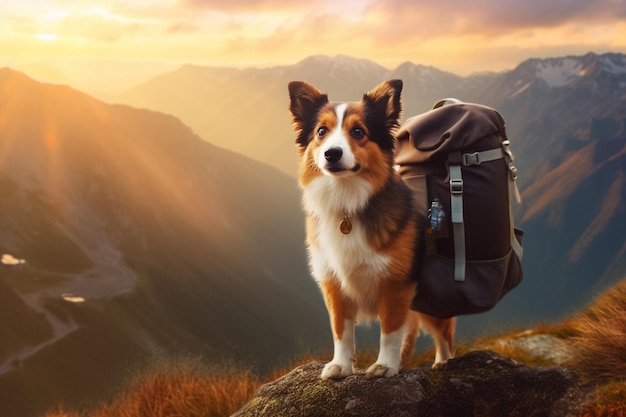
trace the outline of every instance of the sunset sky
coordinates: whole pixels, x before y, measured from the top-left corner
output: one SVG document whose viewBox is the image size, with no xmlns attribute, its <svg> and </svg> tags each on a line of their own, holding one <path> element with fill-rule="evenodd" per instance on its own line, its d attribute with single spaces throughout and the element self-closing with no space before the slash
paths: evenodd
<svg viewBox="0 0 626 417">
<path fill-rule="evenodd" d="M 55 58 L 90 58 L 247 67 L 292 64 L 312 54 L 341 54 L 371 59 L 391 69 L 405 61 L 433 66 L 462 75 L 477 71 L 510 69 L 529 57 L 547 57 L 594 52 L 626 52 L 626 0 L 355 0 L 310 1 L 304 0 L 10 0 L 0 3 L 0 64 Z"/>
</svg>

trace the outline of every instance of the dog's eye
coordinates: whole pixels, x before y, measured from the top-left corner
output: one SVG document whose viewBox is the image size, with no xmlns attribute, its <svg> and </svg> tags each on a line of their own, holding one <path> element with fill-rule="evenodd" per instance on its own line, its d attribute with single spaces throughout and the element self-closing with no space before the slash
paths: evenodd
<svg viewBox="0 0 626 417">
<path fill-rule="evenodd" d="M 324 126 L 322 126 L 318 128 L 317 132 L 317 136 L 320 138 L 321 138 L 325 137 L 328 132 L 328 128 Z"/>
<path fill-rule="evenodd" d="M 350 130 L 350 134 L 353 139 L 357 140 L 361 140 L 365 135 L 365 133 L 363 129 L 359 127 L 355 127 Z"/>
</svg>

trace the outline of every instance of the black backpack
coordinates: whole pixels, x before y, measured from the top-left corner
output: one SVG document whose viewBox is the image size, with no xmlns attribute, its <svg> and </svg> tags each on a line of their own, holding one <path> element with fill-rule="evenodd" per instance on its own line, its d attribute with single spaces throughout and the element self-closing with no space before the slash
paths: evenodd
<svg viewBox="0 0 626 417">
<path fill-rule="evenodd" d="M 512 204 L 520 199 L 516 184 L 517 173 L 502 117 L 496 110 L 485 106 L 446 99 L 437 103 L 432 110 L 408 119 L 397 132 L 398 145 L 395 158 L 402 178 L 412 190 L 422 229 L 416 257 L 417 290 L 411 305 L 412 309 L 440 318 L 483 312 L 494 307 L 505 294 L 519 284 L 523 276 L 521 264 L 523 232 L 513 225 Z"/>
</svg>

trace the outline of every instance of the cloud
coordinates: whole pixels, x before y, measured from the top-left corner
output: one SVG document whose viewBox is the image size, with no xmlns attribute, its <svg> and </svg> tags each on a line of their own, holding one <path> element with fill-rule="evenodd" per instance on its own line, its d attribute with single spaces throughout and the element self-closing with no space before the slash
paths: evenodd
<svg viewBox="0 0 626 417">
<path fill-rule="evenodd" d="M 201 26 L 184 22 L 178 22 L 170 24 L 166 29 L 167 34 L 194 34 L 201 33 L 203 29 Z"/>
<path fill-rule="evenodd" d="M 268 10 L 251 14 L 260 20 L 269 19 L 264 30 L 244 32 L 234 29 L 227 38 L 223 51 L 233 57 L 249 58 L 263 56 L 266 60 L 290 57 L 297 60 L 313 54 L 343 54 L 369 58 L 391 68 L 406 60 L 438 66 L 458 73 L 466 73 L 488 69 L 497 70 L 509 68 L 530 56 L 558 56 L 560 51 L 565 54 L 581 54 L 590 50 L 607 51 L 612 44 L 618 50 L 626 48 L 626 23 L 618 16 L 626 14 L 626 1 L 598 0 L 590 4 L 585 0 L 552 0 L 540 6 L 527 0 L 478 0 L 474 3 L 463 0 L 418 1 L 414 0 L 376 0 L 330 5 L 289 14 L 287 18 L 272 21 Z M 268 3 L 258 0 L 257 7 Z M 253 24 L 247 21 L 239 23 L 246 25 Z M 238 12 L 230 12 L 234 19 Z"/>
<path fill-rule="evenodd" d="M 91 8 L 89 0 L 33 0 L 9 6 L 0 3 L 0 12 L 8 23 L 3 45 L 13 42 L 12 50 L 18 55 L 36 54 L 45 46 L 51 55 L 53 50 L 74 54 L 144 57 L 198 63 L 241 66 L 288 64 L 314 54 L 342 54 L 371 59 L 391 68 L 405 61 L 419 62 L 460 73 L 480 70 L 509 68 L 530 56 L 538 57 L 591 52 L 626 51 L 626 0 L 551 0 L 543 2 L 528 0 L 344 0 L 98 0 L 99 9 Z M 59 35 L 56 42 L 37 42 L 28 50 L 24 39 L 35 39 L 36 34 Z"/>
<path fill-rule="evenodd" d="M 472 34 L 496 34 L 527 29 L 553 27 L 575 22 L 581 25 L 600 22 L 616 22 L 626 17 L 626 0 L 596 0 L 592 2 L 585 0 L 552 0 L 539 3 L 534 1 L 522 0 L 479 0 L 470 2 L 463 0 L 440 0 L 435 2 L 419 0 L 377 0 L 368 7 L 368 13 L 386 17 L 381 23 L 388 25 L 392 32 L 400 28 L 412 27 L 416 33 L 433 37 L 449 34 L 461 35 Z"/>
<path fill-rule="evenodd" d="M 16 33 L 27 36 L 37 33 L 55 34 L 60 39 L 79 39 L 103 42 L 115 42 L 129 34 L 138 32 L 143 25 L 141 21 L 130 19 L 101 8 L 90 8 L 77 11 L 48 11 L 40 14 L 38 18 L 20 16 L 14 17 L 10 20 L 11 29 Z"/>
<path fill-rule="evenodd" d="M 94 8 L 80 13 L 74 14 L 59 22 L 59 28 L 58 33 L 73 36 L 88 38 L 99 41 L 112 42 L 122 39 L 125 35 L 139 31 L 142 23 L 113 13 L 105 9 Z"/>
<path fill-rule="evenodd" d="M 282 30 L 285 41 L 273 36 L 273 42 L 292 42 L 304 50 L 311 50 L 310 45 L 304 45 L 305 39 L 322 47 L 328 39 L 327 48 L 332 49 L 343 44 L 345 53 L 352 54 L 356 48 L 366 55 L 365 46 L 378 54 L 388 56 L 402 54 L 409 60 L 421 55 L 442 55 L 501 48 L 513 48 L 528 49 L 549 47 L 558 43 L 562 46 L 570 46 L 576 43 L 583 47 L 592 46 L 594 41 L 602 42 L 609 37 L 594 40 L 590 34 L 590 28 L 604 32 L 612 27 L 623 23 L 621 16 L 626 16 L 626 0 L 598 0 L 591 2 L 584 0 L 551 0 L 540 5 L 529 0 L 479 0 L 472 2 L 464 0 L 440 0 L 435 2 L 419 0 L 372 0 L 368 2 L 355 2 L 361 5 L 348 14 L 343 10 L 330 8 L 323 14 L 310 13 Z M 322 17 L 330 22 L 330 26 L 323 21 Z M 321 49 L 318 53 L 329 53 Z"/>
<path fill-rule="evenodd" d="M 313 3 L 309 0 L 292 0 L 288 1 L 280 0 L 179 0 L 179 5 L 185 8 L 202 9 L 228 11 L 239 11 L 248 12 L 262 10 L 285 10 L 310 9 Z"/>
</svg>

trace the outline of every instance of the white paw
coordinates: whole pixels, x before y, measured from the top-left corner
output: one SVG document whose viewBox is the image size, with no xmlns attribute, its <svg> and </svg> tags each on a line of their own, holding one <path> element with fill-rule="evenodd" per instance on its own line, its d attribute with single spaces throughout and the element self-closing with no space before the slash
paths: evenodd
<svg viewBox="0 0 626 417">
<path fill-rule="evenodd" d="M 440 360 L 442 361 L 437 361 L 432 365 L 432 369 L 441 369 L 446 365 L 447 361 L 448 360 Z"/>
<path fill-rule="evenodd" d="M 348 376 L 354 374 L 354 370 L 352 365 L 343 365 L 339 363 L 330 362 L 325 365 L 323 370 L 321 374 L 321 378 L 326 380 L 327 379 L 334 379 L 343 378 Z"/>
<path fill-rule="evenodd" d="M 390 366 L 383 364 L 375 363 L 369 367 L 366 372 L 366 377 L 390 377 L 398 374 L 399 368 Z"/>
</svg>

